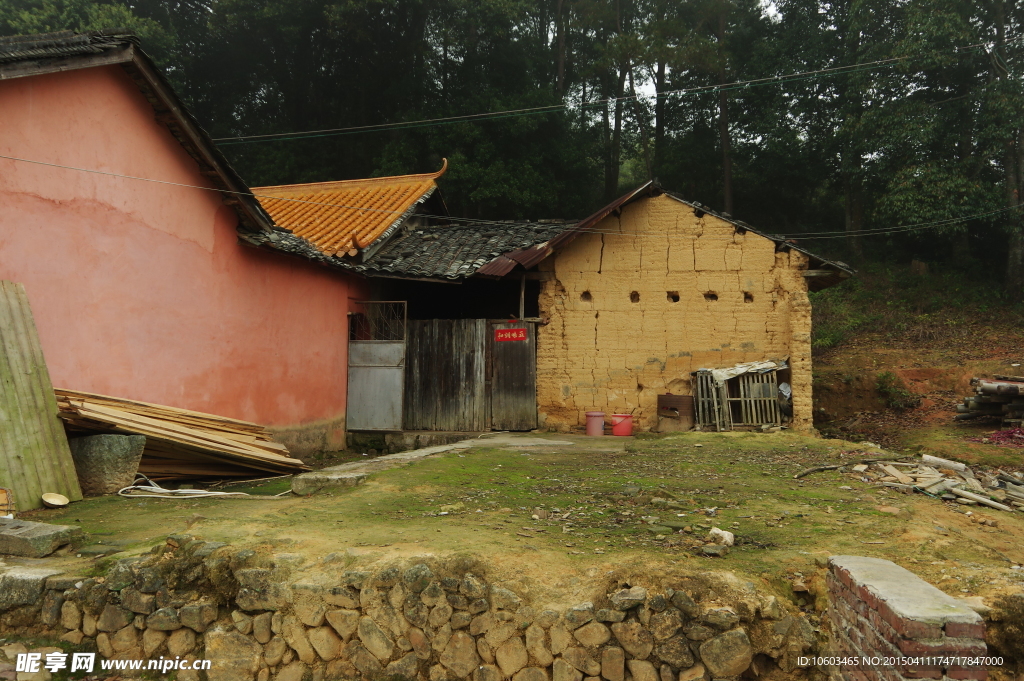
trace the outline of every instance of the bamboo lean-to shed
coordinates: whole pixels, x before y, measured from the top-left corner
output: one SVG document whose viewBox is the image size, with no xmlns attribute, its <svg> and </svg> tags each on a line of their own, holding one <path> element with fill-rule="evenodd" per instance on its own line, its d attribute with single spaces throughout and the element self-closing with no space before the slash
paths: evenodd
<svg viewBox="0 0 1024 681">
<path fill-rule="evenodd" d="M 82 495 L 64 429 L 58 417 L 56 400 L 25 289 L 21 284 L 0 280 L 0 487 L 13 489 L 17 511 L 24 511 L 42 507 L 41 495 L 45 493 L 59 493 L 73 501 L 82 500 Z"/>
</svg>

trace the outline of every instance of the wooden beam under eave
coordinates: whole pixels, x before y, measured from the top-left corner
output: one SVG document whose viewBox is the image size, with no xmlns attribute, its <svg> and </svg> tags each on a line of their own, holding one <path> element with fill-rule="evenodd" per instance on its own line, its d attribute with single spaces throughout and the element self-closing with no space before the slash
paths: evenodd
<svg viewBox="0 0 1024 681">
<path fill-rule="evenodd" d="M 134 55 L 134 45 L 128 45 L 105 51 L 101 54 L 58 58 L 50 58 L 28 61 L 20 61 L 0 66 L 0 80 L 4 80 L 110 65 L 121 64 L 133 61 Z"/>
</svg>

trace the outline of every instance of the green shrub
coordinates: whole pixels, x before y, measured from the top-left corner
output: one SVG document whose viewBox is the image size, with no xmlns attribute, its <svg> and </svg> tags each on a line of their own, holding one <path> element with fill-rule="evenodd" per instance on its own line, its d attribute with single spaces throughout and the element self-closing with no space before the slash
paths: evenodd
<svg viewBox="0 0 1024 681">
<path fill-rule="evenodd" d="M 886 405 L 893 409 L 902 410 L 914 408 L 920 404 L 921 398 L 908 390 L 902 380 L 892 372 L 885 371 L 879 373 L 876 377 L 876 389 L 885 399 Z"/>
</svg>

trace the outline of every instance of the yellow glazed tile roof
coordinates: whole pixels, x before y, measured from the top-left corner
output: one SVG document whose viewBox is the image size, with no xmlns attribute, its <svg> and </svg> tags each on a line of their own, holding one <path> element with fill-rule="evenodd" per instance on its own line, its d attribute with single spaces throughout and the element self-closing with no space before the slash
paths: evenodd
<svg viewBox="0 0 1024 681">
<path fill-rule="evenodd" d="M 252 188 L 253 193 L 278 226 L 309 242 L 325 255 L 355 255 L 355 249 L 365 248 L 382 236 L 396 221 L 436 189 L 435 180 L 445 173 L 447 166 L 446 159 L 441 169 L 435 173 L 401 176 Z"/>
</svg>

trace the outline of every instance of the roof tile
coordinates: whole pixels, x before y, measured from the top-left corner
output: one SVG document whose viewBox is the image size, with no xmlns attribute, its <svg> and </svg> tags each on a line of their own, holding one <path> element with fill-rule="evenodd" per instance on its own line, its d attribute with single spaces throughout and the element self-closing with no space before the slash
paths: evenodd
<svg viewBox="0 0 1024 681">
<path fill-rule="evenodd" d="M 426 174 L 252 188 L 253 193 L 278 226 L 308 242 L 323 255 L 340 255 L 368 247 L 418 204 L 430 196 L 437 188 L 435 181 L 448 169 L 446 161 L 439 172 Z"/>
</svg>

